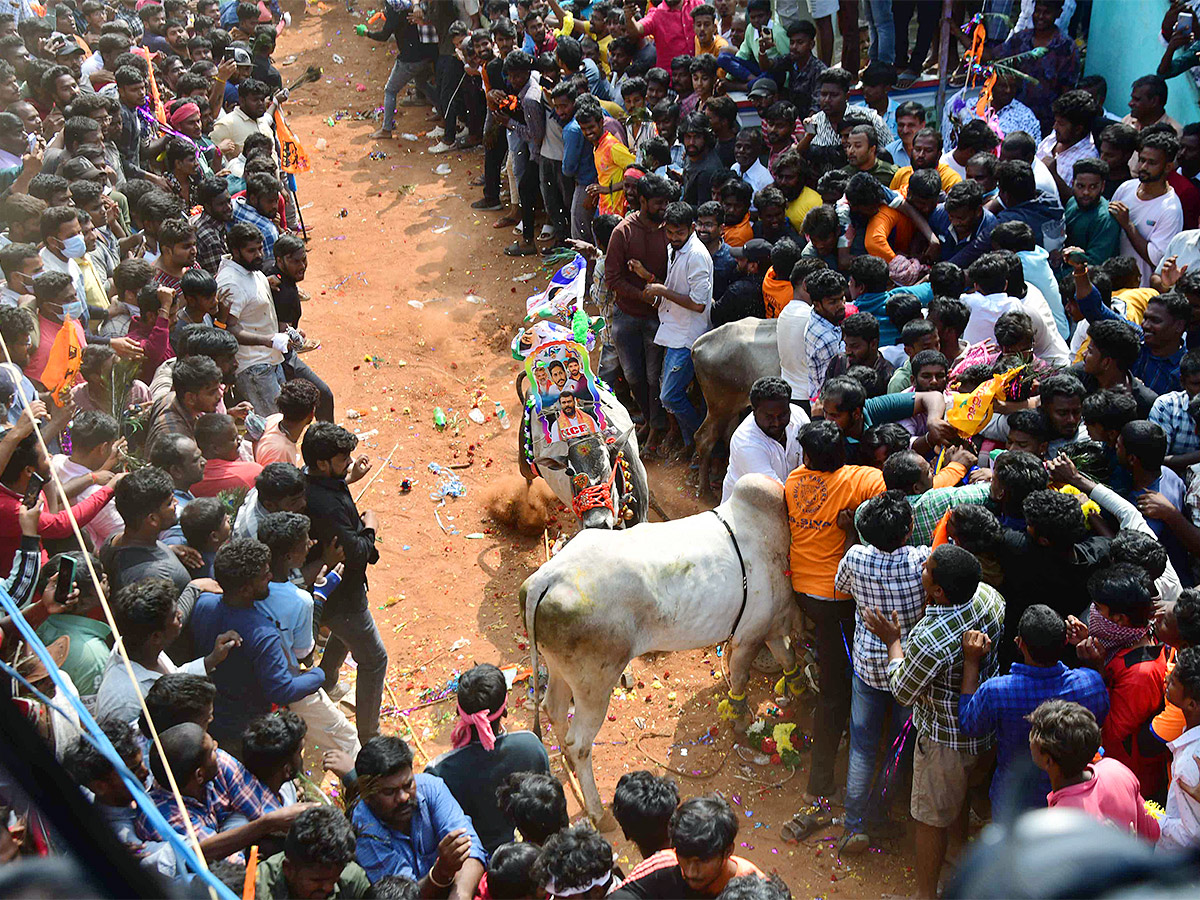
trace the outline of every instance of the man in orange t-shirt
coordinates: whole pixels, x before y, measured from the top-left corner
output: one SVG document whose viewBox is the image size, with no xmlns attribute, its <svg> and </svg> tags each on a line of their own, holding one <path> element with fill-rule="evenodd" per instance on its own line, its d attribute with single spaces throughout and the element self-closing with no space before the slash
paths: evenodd
<svg viewBox="0 0 1200 900">
<path fill-rule="evenodd" d="M 750 209 L 753 197 L 753 188 L 743 180 L 735 178 L 725 183 L 718 191 L 719 199 L 722 204 L 724 215 L 723 239 L 731 247 L 740 247 L 755 236 L 750 219 Z"/>
<path fill-rule="evenodd" d="M 766 318 L 778 318 L 783 308 L 793 300 L 793 287 L 790 277 L 792 270 L 800 258 L 801 247 L 793 241 L 781 239 L 775 242 L 771 252 L 771 266 L 767 271 L 762 284 L 762 292 Z"/>
<path fill-rule="evenodd" d="M 739 821 L 729 803 L 718 794 L 686 800 L 672 816 L 670 827 L 671 848 L 660 851 L 642 861 L 615 892 L 607 895 L 615 900 L 633 898 L 717 897 L 734 877 L 753 875 L 766 879 L 765 874 L 749 860 L 733 855 Z"/>
<path fill-rule="evenodd" d="M 791 472 L 784 486 L 791 540 L 790 563 L 792 583 L 802 609 L 815 622 L 819 668 L 819 694 L 814 719 L 814 741 L 807 795 L 827 797 L 835 793 L 834 764 L 840 739 L 848 721 L 850 706 L 849 647 L 853 640 L 855 602 L 850 598 L 837 599 L 834 583 L 838 565 L 845 551 L 846 535 L 838 516 L 886 489 L 881 469 L 846 464 L 846 443 L 842 431 L 830 420 L 815 420 L 801 432 L 802 466 Z"/>
</svg>

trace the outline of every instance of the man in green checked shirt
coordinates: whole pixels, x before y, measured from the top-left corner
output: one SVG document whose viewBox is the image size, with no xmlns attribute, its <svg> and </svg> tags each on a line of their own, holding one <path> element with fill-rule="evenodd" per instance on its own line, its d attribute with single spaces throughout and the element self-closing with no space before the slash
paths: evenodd
<svg viewBox="0 0 1200 900">
<path fill-rule="evenodd" d="M 980 672 L 981 682 L 998 673 L 996 648 L 1003 630 L 1004 600 L 994 588 L 980 582 L 981 566 L 974 556 L 960 547 L 948 544 L 935 548 L 923 567 L 922 581 L 927 597 L 925 616 L 911 629 L 902 648 L 900 623 L 895 611 L 889 619 L 876 609 L 860 610 L 865 625 L 887 646 L 889 688 L 899 704 L 913 707 L 912 720 L 916 736 L 910 813 L 917 824 L 916 837 L 918 896 L 930 898 L 938 897 L 938 880 L 947 849 L 950 826 L 958 821 L 965 825 L 965 802 L 976 787 L 986 792 L 989 772 L 991 736 L 977 739 L 965 737 L 959 729 L 959 692 L 964 662 L 963 643 L 966 632 L 982 632 L 990 639 L 992 649 L 983 657 Z"/>
</svg>

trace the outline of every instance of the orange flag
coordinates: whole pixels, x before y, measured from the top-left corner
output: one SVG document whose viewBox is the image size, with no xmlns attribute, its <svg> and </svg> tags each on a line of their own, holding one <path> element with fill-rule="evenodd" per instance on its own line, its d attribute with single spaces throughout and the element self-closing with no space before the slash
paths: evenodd
<svg viewBox="0 0 1200 900">
<path fill-rule="evenodd" d="M 167 124 L 165 109 L 156 81 L 154 67 L 148 50 L 143 47 L 135 47 L 132 51 L 146 60 L 149 74 L 148 79 L 150 98 L 155 117 L 162 124 Z"/>
<path fill-rule="evenodd" d="M 63 406 L 80 371 L 83 346 L 76 320 L 67 316 L 51 347 L 46 366 L 40 378 L 43 385 L 50 391 L 57 406 Z"/>
<path fill-rule="evenodd" d="M 281 110 L 277 108 L 274 114 L 276 134 L 280 147 L 280 154 L 281 170 L 294 175 L 310 171 L 310 164 L 306 152 L 285 121 Z"/>
</svg>

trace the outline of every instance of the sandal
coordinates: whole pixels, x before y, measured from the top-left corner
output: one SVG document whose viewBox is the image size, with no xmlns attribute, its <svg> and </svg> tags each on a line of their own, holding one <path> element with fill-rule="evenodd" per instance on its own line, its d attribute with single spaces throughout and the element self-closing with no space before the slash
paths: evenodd
<svg viewBox="0 0 1200 900">
<path fill-rule="evenodd" d="M 296 353 L 306 353 L 318 349 L 321 345 L 320 341 L 310 338 L 306 338 L 300 346 L 296 348 Z"/>
<path fill-rule="evenodd" d="M 536 245 L 532 244 L 525 245 L 519 241 L 516 241 L 504 249 L 505 255 L 512 257 L 524 257 L 536 255 L 538 252 Z"/>
<path fill-rule="evenodd" d="M 511 227 L 520 223 L 520 218 L 507 215 L 493 223 L 493 228 L 499 229 Z"/>
<path fill-rule="evenodd" d="M 785 842 L 796 844 L 802 842 L 818 830 L 833 823 L 830 816 L 818 813 L 797 813 L 792 819 L 781 828 L 781 835 Z"/>
<path fill-rule="evenodd" d="M 837 853 L 839 857 L 843 855 L 850 856 L 857 855 L 863 853 L 869 848 L 870 843 L 870 839 L 866 833 L 860 832 L 846 832 L 837 844 Z"/>
</svg>

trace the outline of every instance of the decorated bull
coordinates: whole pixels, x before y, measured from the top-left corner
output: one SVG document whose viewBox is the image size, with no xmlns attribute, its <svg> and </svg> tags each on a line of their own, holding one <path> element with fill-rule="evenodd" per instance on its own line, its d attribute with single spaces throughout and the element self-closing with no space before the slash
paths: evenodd
<svg viewBox="0 0 1200 900">
<path fill-rule="evenodd" d="M 539 653 L 550 671 L 545 704 L 569 763 L 578 776 L 588 814 L 598 824 L 604 813 L 590 761 L 593 742 L 605 718 L 611 693 L 629 662 L 644 653 L 709 647 L 731 638 L 729 697 L 717 707 L 723 719 L 750 724 L 746 688 L 750 665 L 764 642 L 785 671 L 777 692 L 793 697 L 804 682 L 788 639 L 799 617 L 788 573 L 789 535 L 782 484 L 753 473 L 740 479 L 729 501 L 713 510 L 665 523 L 644 523 L 618 533 L 584 530 L 526 580 L 519 591 L 522 612 L 530 640 L 535 698 L 538 692 Z M 540 735 L 540 706 L 535 711 L 535 729 Z"/>
<path fill-rule="evenodd" d="M 780 376 L 781 370 L 777 341 L 777 319 L 746 318 L 717 327 L 697 339 L 692 349 L 695 378 L 701 389 L 707 406 L 707 414 L 696 435 L 696 442 L 699 459 L 699 485 L 706 495 L 710 493 L 710 472 L 713 452 L 719 442 L 727 443 L 748 410 L 750 388 L 759 377 Z"/>
<path fill-rule="evenodd" d="M 579 255 L 555 274 L 546 290 L 528 299 L 524 326 L 513 341 L 513 355 L 526 365 L 517 382 L 517 392 L 525 409 L 520 436 L 521 470 L 528 480 L 540 474 L 563 503 L 569 506 L 585 528 L 611 529 L 634 525 L 646 520 L 650 491 L 629 414 L 606 386 L 591 373 L 589 354 L 603 319 L 590 319 L 583 310 L 585 262 Z"/>
</svg>

